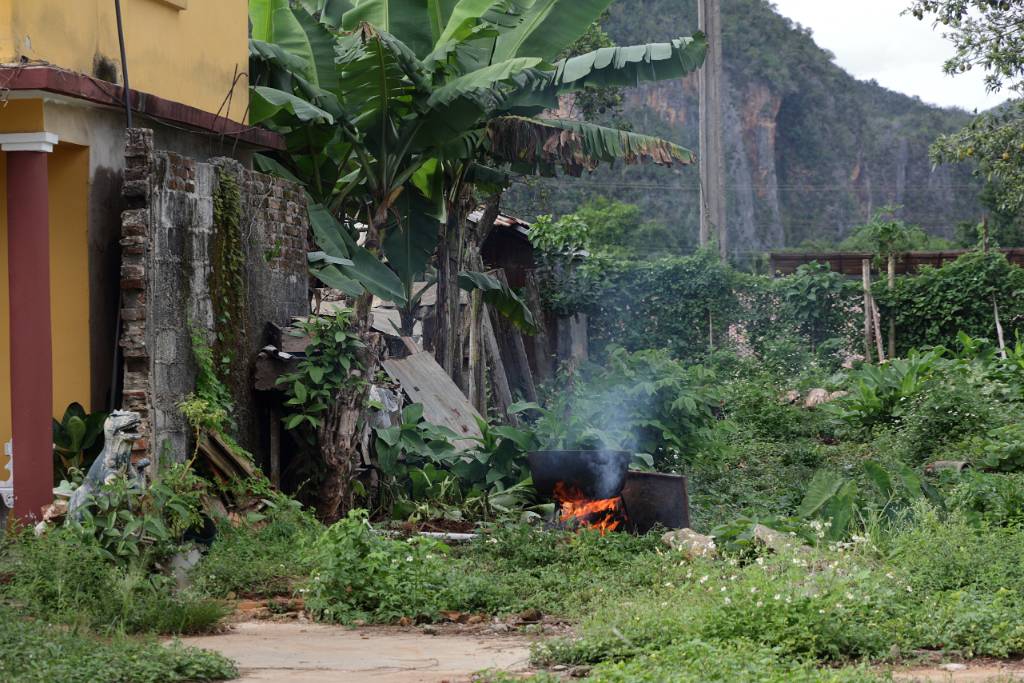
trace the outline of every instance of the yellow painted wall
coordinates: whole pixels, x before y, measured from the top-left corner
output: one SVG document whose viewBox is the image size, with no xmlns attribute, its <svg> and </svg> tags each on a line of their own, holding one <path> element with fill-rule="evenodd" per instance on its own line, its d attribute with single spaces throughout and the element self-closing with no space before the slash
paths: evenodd
<svg viewBox="0 0 1024 683">
<path fill-rule="evenodd" d="M 122 0 L 131 88 L 216 113 L 231 90 L 236 70 L 241 74 L 248 71 L 248 23 L 247 0 Z M 120 75 L 120 59 L 113 0 L 0 0 L 0 61 L 11 62 L 23 57 L 33 60 L 41 60 L 85 74 L 94 74 L 95 59 L 102 57 L 114 62 Z M 229 117 L 242 122 L 248 105 L 247 82 L 243 77 L 234 88 Z"/>
<path fill-rule="evenodd" d="M 91 378 L 89 321 L 88 232 L 89 149 L 75 145 L 59 144 L 49 158 L 51 286 L 51 317 L 53 333 L 54 415 L 59 418 L 69 403 L 77 401 L 90 411 Z M 7 236 L 6 156 L 0 153 L 0 444 L 6 443 L 12 436 L 11 413 Z M 0 131 L 8 124 L 4 111 L 0 109 Z M 0 447 L 0 466 L 6 464 L 6 457 Z M 6 471 L 0 467 L 0 480 L 6 479 Z"/>
<path fill-rule="evenodd" d="M 60 143 L 49 158 L 50 271 L 54 390 L 53 403 L 54 416 L 60 417 L 71 402 L 80 402 L 89 412 L 91 396 L 91 342 L 89 322 L 89 261 L 88 236 L 89 148 Z"/>
</svg>

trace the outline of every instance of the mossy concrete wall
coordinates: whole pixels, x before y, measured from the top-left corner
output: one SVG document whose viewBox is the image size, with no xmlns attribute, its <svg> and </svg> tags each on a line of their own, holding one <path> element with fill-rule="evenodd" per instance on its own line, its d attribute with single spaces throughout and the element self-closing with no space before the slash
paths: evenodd
<svg viewBox="0 0 1024 683">
<path fill-rule="evenodd" d="M 259 413 L 252 384 L 252 365 L 257 351 L 265 344 L 266 323 L 287 324 L 292 317 L 309 313 L 306 261 L 308 222 L 302 188 L 286 181 L 257 173 L 230 159 L 213 159 L 208 163 L 153 149 L 151 132 L 133 129 L 128 136 L 124 193 L 129 208 L 123 213 L 121 285 L 123 291 L 121 345 L 125 356 L 124 407 L 144 414 L 146 437 L 137 447 L 157 456 L 183 460 L 191 453 L 191 432 L 177 405 L 195 388 L 197 368 L 192 350 L 191 333 L 197 329 L 216 350 L 228 338 L 233 356 L 227 383 L 234 400 L 239 443 L 259 456 L 265 449 L 268 417 Z M 228 263 L 236 263 L 229 273 L 224 270 Z M 234 200 L 224 200 L 237 190 Z"/>
</svg>

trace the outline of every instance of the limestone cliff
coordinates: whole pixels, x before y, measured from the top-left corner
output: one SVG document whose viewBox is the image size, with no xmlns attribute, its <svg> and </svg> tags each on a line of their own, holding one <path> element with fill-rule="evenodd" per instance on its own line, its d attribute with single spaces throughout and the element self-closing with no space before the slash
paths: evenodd
<svg viewBox="0 0 1024 683">
<path fill-rule="evenodd" d="M 927 149 L 937 135 L 959 129 L 971 119 L 967 112 L 933 107 L 870 82 L 858 81 L 835 65 L 830 54 L 816 45 L 809 33 L 777 14 L 766 0 L 727 0 L 723 5 L 725 80 L 723 110 L 727 176 L 727 205 L 731 246 L 737 256 L 765 249 L 814 241 L 835 243 L 879 207 L 889 204 L 901 205 L 900 216 L 938 235 L 950 236 L 958 221 L 978 219 L 981 210 L 976 199 L 980 187 L 967 168 L 932 167 Z M 690 236 L 696 236 L 698 185 L 696 168 L 672 169 L 615 167 L 581 179 L 555 179 L 511 192 L 511 205 L 525 214 L 568 212 L 587 197 L 602 194 L 641 205 L 650 217 L 659 219 Z M 696 150 L 698 117 L 696 77 L 644 87 L 627 92 L 623 118 L 637 131 L 660 135 Z M 647 43 L 693 32 L 696 12 L 694 0 L 618 0 L 605 27 L 618 44 Z"/>
</svg>

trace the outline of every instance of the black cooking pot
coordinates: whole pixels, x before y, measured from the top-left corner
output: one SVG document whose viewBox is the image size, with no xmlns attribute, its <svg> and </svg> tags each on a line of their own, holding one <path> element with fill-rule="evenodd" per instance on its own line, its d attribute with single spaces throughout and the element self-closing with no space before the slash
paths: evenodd
<svg viewBox="0 0 1024 683">
<path fill-rule="evenodd" d="M 534 486 L 541 495 L 551 497 L 556 483 L 561 482 L 578 489 L 589 499 L 599 500 L 616 497 L 621 493 L 632 456 L 631 452 L 610 450 L 592 451 L 576 450 L 578 451 L 537 451 L 528 454 L 528 462 L 532 475 Z"/>
</svg>

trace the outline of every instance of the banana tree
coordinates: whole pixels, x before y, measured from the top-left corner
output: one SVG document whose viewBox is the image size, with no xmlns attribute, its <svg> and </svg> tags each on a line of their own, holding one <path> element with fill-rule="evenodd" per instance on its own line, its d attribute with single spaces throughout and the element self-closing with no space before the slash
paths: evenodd
<svg viewBox="0 0 1024 683">
<path fill-rule="evenodd" d="M 309 191 L 311 220 L 320 250 L 311 255 L 311 269 L 320 280 L 357 298 L 356 320 L 365 326 L 373 293 L 411 311 L 418 294 L 412 287 L 437 255 L 438 296 L 435 353 L 448 372 L 456 374 L 459 276 L 470 255 L 465 251 L 465 217 L 472 205 L 472 183 L 501 176 L 501 170 L 550 174 L 560 167 L 574 176 L 603 162 L 688 164 L 694 154 L 668 141 L 590 124 L 539 117 L 558 106 L 560 96 L 600 85 L 632 85 L 686 75 L 701 66 L 707 46 L 702 34 L 657 44 L 609 48 L 554 62 L 554 58 L 589 27 L 613 0 L 251 0 L 251 122 L 274 128 L 286 138 L 287 152 L 260 160 L 263 169 L 299 180 Z M 328 468 L 354 454 L 354 445 L 326 444 Z M 329 479 L 322 491 L 340 500 L 334 489 L 347 484 Z M 473 284 L 484 280 L 468 277 L 462 282 Z"/>
<path fill-rule="evenodd" d="M 458 232 L 464 219 L 466 188 L 487 162 L 521 172 L 552 174 L 558 167 L 575 176 L 603 162 L 691 163 L 693 154 L 667 141 L 583 123 L 536 118 L 546 110 L 556 108 L 561 95 L 600 85 L 630 85 L 686 75 L 701 65 L 707 45 L 701 35 L 658 44 L 609 48 L 552 63 L 551 59 L 586 30 L 612 0 L 308 0 L 252 0 L 252 120 L 283 132 L 289 151 L 261 161 L 265 169 L 295 177 L 308 188 L 314 206 L 320 248 L 334 261 L 316 260 L 314 270 L 327 284 L 352 292 L 366 290 L 404 305 L 412 301 L 411 280 L 425 271 L 440 234 Z M 356 221 L 365 225 L 364 247 L 356 245 Z M 377 267 L 362 253 L 363 247 L 378 261 L 385 260 L 390 268 Z M 327 233 L 342 233 L 342 238 L 325 241 Z"/>
</svg>

